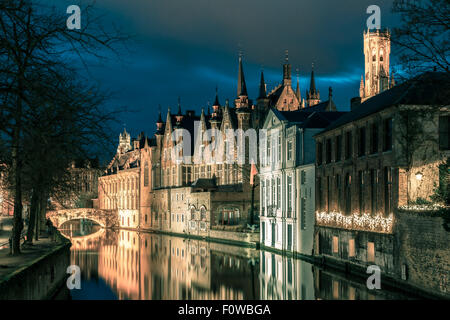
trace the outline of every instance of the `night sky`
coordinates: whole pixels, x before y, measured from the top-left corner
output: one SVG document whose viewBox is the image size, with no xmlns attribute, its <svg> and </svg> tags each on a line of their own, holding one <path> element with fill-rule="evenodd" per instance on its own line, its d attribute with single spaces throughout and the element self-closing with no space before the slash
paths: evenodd
<svg viewBox="0 0 450 320">
<path fill-rule="evenodd" d="M 110 22 L 122 27 L 124 32 L 136 35 L 120 59 L 114 58 L 104 63 L 90 65 L 90 75 L 105 89 L 114 92 L 109 105 L 113 108 L 125 106 L 134 112 L 125 113 L 121 121 L 133 137 L 143 130 L 150 135 L 154 133 L 159 103 L 162 107 L 164 116 L 169 105 L 176 113 L 178 95 L 180 96 L 183 110 L 194 109 L 199 112 L 214 100 L 216 86 L 218 87 L 220 101 L 223 105 L 226 98 L 233 100 L 236 95 L 238 60 L 239 49 L 244 53 L 244 69 L 250 98 L 256 100 L 261 67 L 263 68 L 269 91 L 281 81 L 285 50 L 289 50 L 289 60 L 292 65 L 294 90 L 296 82 L 296 68 L 300 69 L 300 85 L 302 97 L 309 86 L 311 63 L 315 65 L 316 81 L 322 100 L 327 100 L 329 86 L 333 86 L 333 98 L 339 110 L 348 110 L 350 98 L 359 95 L 359 82 L 364 69 L 362 32 L 366 26 L 366 8 L 373 3 L 381 7 L 381 22 L 383 27 L 392 27 L 395 19 L 390 12 L 392 0 L 345 0 L 341 1 L 319 0 L 100 0 L 95 3 L 106 23 Z M 69 4 L 80 4 L 75 0 L 41 0 L 59 6 L 63 11 Z M 396 57 L 391 52 L 391 67 Z"/>
</svg>

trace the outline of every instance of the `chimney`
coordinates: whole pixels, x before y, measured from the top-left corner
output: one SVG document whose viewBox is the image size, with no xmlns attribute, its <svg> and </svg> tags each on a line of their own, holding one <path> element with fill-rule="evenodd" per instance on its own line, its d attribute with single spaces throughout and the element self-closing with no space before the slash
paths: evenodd
<svg viewBox="0 0 450 320">
<path fill-rule="evenodd" d="M 349 107 L 351 107 L 351 111 L 355 110 L 361 103 L 361 97 L 356 97 L 352 98 L 350 102 L 351 106 Z"/>
</svg>

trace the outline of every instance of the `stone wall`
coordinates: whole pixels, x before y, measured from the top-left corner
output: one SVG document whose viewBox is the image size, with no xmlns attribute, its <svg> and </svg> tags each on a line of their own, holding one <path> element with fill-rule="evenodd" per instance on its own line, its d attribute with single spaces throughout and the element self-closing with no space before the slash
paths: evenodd
<svg viewBox="0 0 450 320">
<path fill-rule="evenodd" d="M 396 270 L 394 265 L 395 257 L 395 253 L 394 236 L 390 234 L 385 234 L 363 231 L 347 230 L 329 227 L 318 226 L 316 228 L 319 250 L 319 255 L 323 255 L 331 257 L 339 261 L 366 267 L 370 265 L 378 265 L 383 273 L 391 275 L 395 275 Z M 374 244 L 373 260 L 369 252 L 369 242 Z M 337 252 L 333 252 L 333 238 L 337 236 Z M 351 253 L 351 241 L 354 240 L 354 254 Z"/>
<path fill-rule="evenodd" d="M 27 265 L 19 269 L 4 279 L 0 280 L 0 300 L 34 300 L 51 299 L 58 291 L 64 283 L 67 278 L 66 270 L 70 263 L 70 242 L 65 242 L 50 252 Z"/>
<path fill-rule="evenodd" d="M 399 253 L 397 267 L 397 272 L 401 278 L 402 272 L 402 265 L 406 276 L 406 281 L 410 284 L 419 287 L 436 294 L 436 293 L 450 298 L 450 221 L 448 217 L 446 221 L 442 216 L 445 215 L 450 218 L 450 212 L 443 213 L 431 212 L 422 212 L 406 211 L 400 210 L 398 214 L 396 230 L 396 238 L 399 248 Z"/>
</svg>

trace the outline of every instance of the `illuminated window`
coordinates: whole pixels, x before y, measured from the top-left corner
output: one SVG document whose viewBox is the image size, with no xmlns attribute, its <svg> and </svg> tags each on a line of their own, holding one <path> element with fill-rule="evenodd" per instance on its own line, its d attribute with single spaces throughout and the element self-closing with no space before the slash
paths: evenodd
<svg viewBox="0 0 450 320">
<path fill-rule="evenodd" d="M 375 262 L 375 251 L 374 242 L 368 242 L 367 247 L 367 261 L 370 262 Z"/>
<path fill-rule="evenodd" d="M 201 219 L 202 220 L 206 220 L 206 209 L 207 208 L 203 207 L 200 209 Z"/>
<path fill-rule="evenodd" d="M 339 299 L 339 282 L 337 280 L 333 280 L 333 299 Z"/>
<path fill-rule="evenodd" d="M 355 241 L 354 239 L 350 239 L 349 242 L 349 249 L 348 253 L 349 257 L 354 257 L 355 255 Z"/>
<path fill-rule="evenodd" d="M 338 253 L 339 245 L 339 238 L 337 236 L 333 236 L 332 248 L 333 252 L 334 253 Z"/>
</svg>

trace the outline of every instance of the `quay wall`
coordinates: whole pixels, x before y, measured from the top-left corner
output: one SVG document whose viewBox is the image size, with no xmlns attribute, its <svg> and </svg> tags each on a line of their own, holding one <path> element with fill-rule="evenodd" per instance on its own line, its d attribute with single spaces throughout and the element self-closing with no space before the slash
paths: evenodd
<svg viewBox="0 0 450 320">
<path fill-rule="evenodd" d="M 67 276 L 66 272 L 67 268 L 70 264 L 70 251 L 71 243 L 67 240 L 63 240 L 63 242 L 56 245 L 54 249 L 10 274 L 0 281 L 0 300 L 39 300 L 52 299 L 55 294 L 57 294 L 60 289 L 65 283 Z"/>
</svg>

